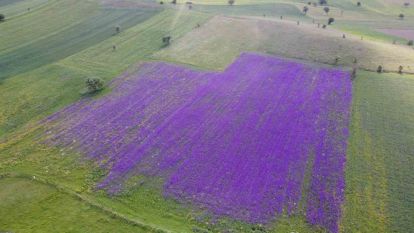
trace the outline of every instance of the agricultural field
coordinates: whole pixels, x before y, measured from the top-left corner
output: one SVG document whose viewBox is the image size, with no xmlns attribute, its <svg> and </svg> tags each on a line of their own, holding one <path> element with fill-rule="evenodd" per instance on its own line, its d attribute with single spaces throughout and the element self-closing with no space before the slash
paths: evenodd
<svg viewBox="0 0 414 233">
<path fill-rule="evenodd" d="M 414 64 L 414 48 L 410 41 L 414 39 L 414 3 L 410 0 L 364 0 L 327 0 L 326 4 L 317 1 L 287 0 L 197 0 L 190 1 L 119 0 L 0 0 L 0 55 L 0 232 L 89 232 L 292 233 L 414 232 Z"/>
</svg>

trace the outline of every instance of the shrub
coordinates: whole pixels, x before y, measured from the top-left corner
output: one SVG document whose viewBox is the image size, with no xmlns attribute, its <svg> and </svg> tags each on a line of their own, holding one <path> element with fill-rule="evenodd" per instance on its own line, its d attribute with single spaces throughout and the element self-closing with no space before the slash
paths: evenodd
<svg viewBox="0 0 414 233">
<path fill-rule="evenodd" d="M 0 22 L 3 22 L 5 20 L 5 16 L 2 14 L 0 14 Z"/>
<path fill-rule="evenodd" d="M 331 17 L 331 18 L 328 19 L 328 25 L 331 25 L 335 20 L 335 19 Z"/>
<path fill-rule="evenodd" d="M 377 73 L 382 73 L 383 71 L 383 69 L 381 65 L 379 65 L 377 69 Z"/>
<path fill-rule="evenodd" d="M 361 2 L 357 2 L 357 6 L 360 7 L 361 6 Z"/>
<path fill-rule="evenodd" d="M 171 36 L 164 36 L 162 39 L 162 41 L 164 45 L 164 46 L 168 46 L 169 45 L 171 40 Z"/>
<path fill-rule="evenodd" d="M 307 6 L 304 6 L 303 9 L 304 14 L 308 14 L 307 13 L 309 9 Z"/>
<path fill-rule="evenodd" d="M 400 13 L 402 14 L 398 14 L 400 15 L 398 16 L 401 20 L 404 19 L 405 15 L 404 17 L 404 14 Z"/>
<path fill-rule="evenodd" d="M 409 40 L 407 44 L 409 46 L 413 46 L 414 42 L 413 40 Z"/>
<path fill-rule="evenodd" d="M 329 7 L 324 7 L 324 9 L 323 9 L 327 15 L 329 13 L 330 9 Z"/>
<path fill-rule="evenodd" d="M 403 70 L 403 66 L 400 65 L 398 69 L 398 73 L 401 74 L 402 74 Z"/>
<path fill-rule="evenodd" d="M 101 79 L 97 77 L 90 77 L 92 78 L 87 78 L 85 82 L 88 94 L 89 93 L 94 93 L 99 91 L 103 89 L 104 85 L 104 81 Z"/>
<path fill-rule="evenodd" d="M 228 4 L 232 6 L 233 4 L 234 6 L 235 0 L 229 0 L 228 3 Z"/>
<path fill-rule="evenodd" d="M 171 0 L 173 1 L 170 3 L 175 4 L 177 3 L 177 0 Z"/>
</svg>

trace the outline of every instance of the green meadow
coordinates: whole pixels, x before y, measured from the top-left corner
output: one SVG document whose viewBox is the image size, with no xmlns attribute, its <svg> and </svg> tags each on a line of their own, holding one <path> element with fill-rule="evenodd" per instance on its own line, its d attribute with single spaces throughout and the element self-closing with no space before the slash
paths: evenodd
<svg viewBox="0 0 414 233">
<path fill-rule="evenodd" d="M 156 179 L 139 186 L 132 186 L 119 195 L 111 196 L 95 187 L 107 172 L 81 154 L 46 145 L 42 140 L 44 129 L 42 119 L 84 98 L 85 78 L 98 76 L 107 83 L 123 73 L 135 71 L 141 63 L 149 61 L 164 61 L 206 70 L 224 70 L 242 51 L 254 51 L 319 64 L 358 69 L 353 85 L 353 99 L 345 176 L 346 180 L 345 200 L 340 225 L 340 232 L 411 232 L 414 228 L 414 76 L 414 48 L 407 45 L 408 39 L 385 34 L 376 30 L 382 28 L 414 29 L 414 3 L 409 7 L 403 7 L 399 1 L 383 0 L 364 1 L 361 7 L 356 6 L 356 0 L 327 0 L 333 11 L 325 15 L 321 6 L 311 7 L 306 15 L 301 11 L 308 1 L 236 0 L 234 7 L 221 0 L 194 0 L 191 11 L 183 0 L 176 5 L 147 0 L 126 0 L 128 7 L 107 4 L 102 0 L 0 0 L 0 14 L 6 15 L 6 20 L 0 23 L 0 232 L 254 232 L 306 232 L 313 233 L 326 232 L 307 223 L 303 216 L 283 216 L 271 222 L 268 226 L 254 225 L 225 218 L 217 220 L 196 207 L 180 204 L 163 196 Z M 335 17 L 335 23 L 326 29 L 317 28 L 317 23 L 326 24 L 328 17 Z M 165 36 L 172 36 L 171 44 L 165 48 L 161 39 Z M 112 91 L 108 88 L 92 98 L 99 98 Z M 374 71 L 381 64 L 386 72 L 381 74 Z M 404 74 L 397 74 L 399 65 L 404 66 Z M 397 19 L 400 13 L 405 13 L 405 20 Z"/>
</svg>

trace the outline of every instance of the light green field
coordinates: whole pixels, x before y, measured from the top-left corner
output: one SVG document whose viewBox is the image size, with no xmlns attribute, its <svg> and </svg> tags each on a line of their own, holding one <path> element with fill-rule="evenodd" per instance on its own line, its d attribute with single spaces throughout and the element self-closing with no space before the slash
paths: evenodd
<svg viewBox="0 0 414 233">
<path fill-rule="evenodd" d="M 343 232 L 405 232 L 409 229 L 414 229 L 413 221 L 414 217 L 414 175 L 412 171 L 414 160 L 414 76 L 392 74 L 380 75 L 369 72 L 361 72 L 354 82 L 352 116 L 346 175 L 346 202 L 344 206 Z"/>
<path fill-rule="evenodd" d="M 104 212 L 93 206 L 89 205 L 73 196 L 60 191 L 49 185 L 43 184 L 29 179 L 17 178 L 2 178 L 0 181 L 1 190 L 0 188 L 0 207 L 2 211 L 0 211 L 0 230 L 14 232 L 115 232 L 156 232 L 153 230 L 136 225 L 128 224 L 122 219 Z M 94 221 L 98 224 L 89 224 Z"/>
<path fill-rule="evenodd" d="M 106 174 L 97 165 L 84 159 L 82 155 L 48 146 L 42 143 L 43 128 L 39 121 L 66 106 L 83 98 L 84 79 L 91 76 L 98 76 L 108 82 L 124 72 L 132 72 L 144 61 L 159 60 L 193 66 L 199 69 L 222 70 L 244 51 L 255 51 L 320 63 L 333 64 L 335 57 L 340 57 L 339 66 L 351 67 L 356 56 L 360 68 L 374 70 L 380 63 L 388 71 L 396 71 L 399 65 L 404 65 L 404 71 L 414 72 L 414 49 L 404 45 L 406 40 L 376 32 L 375 28 L 412 28 L 413 7 L 405 9 L 392 0 L 366 0 L 359 9 L 354 0 L 332 0 L 330 15 L 325 15 L 321 7 L 311 8 L 306 17 L 300 11 L 307 1 L 237 0 L 235 6 L 228 6 L 224 0 L 194 0 L 193 10 L 188 10 L 181 0 L 177 6 L 168 4 L 154 8 L 115 8 L 103 7 L 101 0 L 24 0 L 14 1 L 0 1 L 0 13 L 7 15 L 7 20 L 0 24 L 0 232 L 187 232 L 278 232 L 318 233 L 325 231 L 309 226 L 303 216 L 284 216 L 265 226 L 255 226 L 227 219 L 216 221 L 209 215 L 191 206 L 184 206 L 164 197 L 156 184 L 159 180 L 126 190 L 122 195 L 112 197 L 95 189 L 95 185 Z M 352 114 L 346 173 L 346 200 L 344 204 L 341 232 L 410 232 L 414 227 L 414 177 L 411 170 L 414 166 L 414 75 L 359 71 L 354 83 Z M 326 23 L 327 17 L 336 17 L 337 23 L 324 31 L 311 21 Z M 172 36 L 172 44 L 164 49 L 161 38 L 167 35 Z M 401 11 L 408 17 L 402 21 L 395 18 Z M 112 91 L 106 88 L 97 98 Z M 122 28 L 119 34 L 114 33 L 117 25 Z M 347 39 L 342 39 L 342 33 L 347 33 Z M 278 19 L 282 13 L 285 20 Z M 398 45 L 391 43 L 396 38 Z M 128 0 L 137 3 L 141 0 Z"/>
<path fill-rule="evenodd" d="M 223 69 L 243 51 L 255 51 L 293 58 L 309 60 L 322 63 L 331 64 L 335 63 L 335 58 L 339 58 L 338 65 L 353 66 L 355 57 L 360 68 L 374 70 L 381 64 L 387 71 L 397 71 L 400 65 L 404 66 L 407 72 L 414 72 L 414 50 L 407 46 L 368 40 L 361 40 L 357 37 L 348 35 L 346 39 L 342 38 L 342 32 L 332 29 L 318 29 L 316 24 L 309 23 L 298 25 L 294 22 L 283 20 L 253 19 L 246 18 L 240 19 L 216 16 L 202 27 L 191 32 L 168 48 L 157 53 L 156 58 L 187 64 L 198 65 L 212 69 Z M 216 35 L 211 37 L 208 35 Z"/>
</svg>

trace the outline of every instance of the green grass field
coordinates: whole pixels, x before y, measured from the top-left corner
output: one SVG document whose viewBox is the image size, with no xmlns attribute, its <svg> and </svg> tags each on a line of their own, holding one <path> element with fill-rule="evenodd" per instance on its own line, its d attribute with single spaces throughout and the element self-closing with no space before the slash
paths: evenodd
<svg viewBox="0 0 414 233">
<path fill-rule="evenodd" d="M 360 68 L 374 71 L 380 63 L 389 73 L 380 74 L 359 70 L 353 84 L 353 102 L 346 170 L 346 193 L 340 232 L 410 232 L 414 227 L 414 176 L 411 170 L 414 166 L 414 75 L 394 73 L 401 64 L 406 72 L 414 72 L 414 49 L 405 45 L 407 40 L 377 32 L 375 28 L 413 28 L 414 6 L 404 9 L 398 1 L 378 0 L 364 1 L 363 7 L 355 7 L 356 1 L 331 0 L 330 6 L 337 23 L 325 30 L 317 28 L 316 22 L 326 23 L 328 16 L 324 14 L 321 7 L 311 8 L 306 17 L 300 11 L 307 1 L 236 0 L 235 6 L 228 6 L 224 0 L 194 0 L 192 11 L 183 5 L 157 4 L 152 7 L 110 7 L 99 0 L 22 0 L 16 1 L 0 0 L 0 13 L 6 14 L 6 21 L 0 23 L 0 232 L 234 232 L 317 233 L 325 231 L 310 226 L 302 216 L 283 216 L 264 228 L 228 219 L 214 220 L 206 213 L 191 206 L 185 206 L 163 197 L 156 179 L 139 187 L 133 186 L 118 196 L 110 196 L 94 187 L 106 173 L 91 161 L 83 159 L 83 155 L 42 144 L 43 125 L 38 122 L 49 115 L 83 98 L 85 77 L 97 76 L 108 82 L 122 73 L 134 71 L 141 62 L 159 60 L 192 66 L 199 69 L 222 70 L 244 51 L 255 51 L 319 63 L 333 64 L 335 57 L 340 57 L 338 66 L 352 67 L 356 56 Z M 164 48 L 160 38 L 169 34 L 172 38 L 171 46 Z M 404 20 L 394 19 L 401 11 L 407 16 Z M 112 91 L 106 88 L 97 98 Z M 118 25 L 121 29 L 119 34 L 114 30 Z M 143 1 L 129 0 L 135 4 Z M 397 45 L 391 44 L 392 40 L 397 40 Z M 285 20 L 278 19 L 282 13 Z"/>
</svg>

